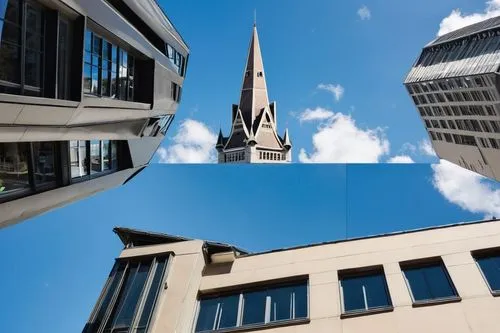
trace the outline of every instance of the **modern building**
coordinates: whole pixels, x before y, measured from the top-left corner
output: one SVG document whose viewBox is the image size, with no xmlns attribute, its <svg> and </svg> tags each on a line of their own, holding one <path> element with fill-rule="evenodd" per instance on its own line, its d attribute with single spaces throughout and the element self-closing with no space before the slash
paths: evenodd
<svg viewBox="0 0 500 333">
<path fill-rule="evenodd" d="M 269 103 L 266 80 L 256 24 L 254 26 L 248 54 L 248 58 L 244 74 L 240 101 L 239 105 L 232 105 L 232 123 L 230 135 L 226 138 L 220 130 L 216 145 L 219 163 L 290 163 L 292 158 L 292 145 L 287 129 L 282 137 L 277 134 L 277 106 L 276 102 Z"/>
<path fill-rule="evenodd" d="M 114 229 L 126 247 L 117 259 L 93 312 L 83 332 L 145 332 L 152 333 L 227 332 L 320 333 L 333 332 L 356 333 L 374 332 L 393 333 L 490 333 L 500 331 L 497 320 L 500 309 L 500 247 L 500 220 L 490 220 L 290 248 L 258 253 L 250 253 L 230 245 L 120 228 Z"/>
<path fill-rule="evenodd" d="M 174 117 L 180 98 L 186 70 L 189 48 L 155 0 L 5 0 L 0 3 L 0 228 L 111 187 L 123 184 L 148 165 Z"/>
<path fill-rule="evenodd" d="M 488 177 L 500 180 L 500 82 L 499 78 L 500 58 L 500 16 L 460 29 L 440 37 L 426 46 L 407 77 L 405 84 L 420 114 L 431 139 L 437 155 L 441 158 Z"/>
</svg>

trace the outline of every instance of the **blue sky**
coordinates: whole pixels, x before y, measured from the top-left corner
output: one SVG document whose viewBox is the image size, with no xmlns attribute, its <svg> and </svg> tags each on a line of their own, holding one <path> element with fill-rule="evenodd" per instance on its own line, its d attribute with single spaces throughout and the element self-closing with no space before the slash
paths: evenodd
<svg viewBox="0 0 500 333">
<path fill-rule="evenodd" d="M 442 20 L 459 7 L 464 14 L 485 11 L 485 0 L 424 0 L 410 3 L 398 0 L 346 1 L 316 0 L 305 1 L 295 0 L 266 0 L 244 1 L 220 0 L 215 2 L 194 0 L 176 1 L 159 0 L 191 48 L 191 57 L 181 105 L 175 122 L 164 145 L 166 149 L 180 142 L 173 140 L 186 119 L 198 120 L 216 135 L 221 126 L 226 136 L 230 130 L 231 105 L 238 102 L 255 9 L 257 10 L 257 18 L 270 98 L 278 103 L 278 126 L 281 135 L 288 126 L 294 143 L 293 160 L 298 162 L 301 148 L 308 154 L 314 153 L 312 139 L 320 127 L 330 123 L 325 119 L 321 122 L 299 122 L 298 116 L 306 110 L 320 108 L 351 117 L 360 131 L 375 130 L 375 136 L 391 146 L 376 155 L 375 161 L 384 162 L 396 155 L 409 155 L 405 143 L 416 145 L 428 136 L 402 82 L 424 45 L 436 37 Z M 373 158 L 363 156 L 364 150 L 360 149 L 356 159 L 333 153 L 321 162 L 374 162 Z M 337 102 L 332 94 L 317 88 L 321 84 L 339 85 L 345 89 L 342 98 Z M 411 159 L 418 162 L 430 162 L 434 160 L 423 154 L 412 154 Z M 353 140 L 329 137 L 331 144 L 344 145 Z M 363 20 L 358 14 L 358 10 L 365 6 L 371 15 Z M 176 161 L 187 161 L 181 155 Z M 341 132 L 338 123 L 335 131 Z"/>
<path fill-rule="evenodd" d="M 0 231 L 0 246 L 3 262 L 0 290 L 5 310 L 0 312 L 0 332 L 35 332 L 67 333 L 81 331 L 122 244 L 112 232 L 113 226 L 123 226 L 232 243 L 252 251 L 256 251 L 479 219 L 493 215 L 500 216 L 500 188 L 498 184 L 437 160 L 424 141 L 426 133 L 402 85 L 404 77 L 423 46 L 436 35 L 441 21 L 455 8 L 461 8 L 463 13 L 484 12 L 485 1 L 449 0 L 408 2 L 398 0 L 348 1 L 312 0 L 201 1 L 197 0 L 160 1 L 190 46 L 192 53 L 181 106 L 163 147 L 164 156 L 157 156 L 156 162 L 178 154 L 175 146 L 187 147 L 209 162 L 213 156 L 211 140 L 220 125 L 227 134 L 229 127 L 231 104 L 237 104 L 255 7 L 257 12 L 260 37 L 271 99 L 278 101 L 278 121 L 281 134 L 288 126 L 295 146 L 294 160 L 299 161 L 300 149 L 304 148 L 305 160 L 326 162 L 311 142 L 317 133 L 327 133 L 327 139 L 335 139 L 333 146 L 348 145 L 348 150 L 327 151 L 332 163 L 345 159 L 380 163 L 399 155 L 417 162 L 431 162 L 435 164 L 390 165 L 380 164 L 360 165 L 324 164 L 270 166 L 152 165 L 129 184 Z M 341 85 L 345 91 L 338 102 L 331 93 L 317 88 L 321 84 Z M 308 109 L 329 117 L 310 121 L 298 121 Z M 357 13 L 365 5 L 372 16 L 363 20 Z M 180 162 L 183 156 L 173 156 Z M 356 135 L 345 138 L 348 132 Z"/>
<path fill-rule="evenodd" d="M 0 312 L 0 332 L 26 333 L 40 330 L 55 333 L 77 332 L 81 330 L 96 300 L 115 258 L 123 247 L 111 229 L 117 225 L 231 243 L 251 251 L 255 251 L 411 229 L 443 224 L 483 219 L 483 214 L 472 214 L 447 201 L 433 186 L 434 173 L 429 165 L 295 165 L 288 166 L 237 167 L 194 165 L 153 165 L 128 184 L 6 229 L 0 231 L 0 250 L 3 267 L 0 288 L 5 310 Z"/>
</svg>

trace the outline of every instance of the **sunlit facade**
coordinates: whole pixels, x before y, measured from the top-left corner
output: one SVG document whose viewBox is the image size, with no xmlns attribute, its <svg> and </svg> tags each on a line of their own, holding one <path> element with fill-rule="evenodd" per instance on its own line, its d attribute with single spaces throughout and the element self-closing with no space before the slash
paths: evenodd
<svg viewBox="0 0 500 333">
<path fill-rule="evenodd" d="M 183 333 L 233 332 L 320 333 L 326 332 L 355 333 L 377 332 L 384 333 L 444 333 L 490 333 L 498 331 L 497 317 L 500 310 L 500 220 L 489 220 L 347 240 L 272 250 L 260 253 L 250 253 L 231 245 L 121 228 L 115 230 L 125 247 L 117 259 L 82 333 L 114 332 Z"/>
<path fill-rule="evenodd" d="M 0 7 L 0 228 L 23 220 L 59 206 L 126 182 L 148 165 L 174 118 L 181 96 L 189 52 L 188 47 L 155 0 L 136 1 L 132 0 L 2 0 Z"/>
<path fill-rule="evenodd" d="M 500 100 L 498 74 L 500 63 L 500 16 L 461 29 L 438 38 L 424 48 L 422 53 L 406 78 L 405 85 L 419 112 L 437 154 L 441 158 L 488 177 L 500 180 Z"/>
</svg>

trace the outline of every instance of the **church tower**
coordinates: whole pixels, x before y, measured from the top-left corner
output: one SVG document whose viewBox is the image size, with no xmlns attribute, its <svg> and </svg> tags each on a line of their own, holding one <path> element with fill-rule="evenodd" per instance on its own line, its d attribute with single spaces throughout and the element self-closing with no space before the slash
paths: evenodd
<svg viewBox="0 0 500 333">
<path fill-rule="evenodd" d="M 282 137 L 277 134 L 277 109 L 276 102 L 269 103 L 266 80 L 256 24 L 254 24 L 243 81 L 239 105 L 232 105 L 232 124 L 231 131 L 228 137 L 224 136 L 221 129 L 216 145 L 219 163 L 291 163 L 292 144 L 287 129 Z"/>
</svg>

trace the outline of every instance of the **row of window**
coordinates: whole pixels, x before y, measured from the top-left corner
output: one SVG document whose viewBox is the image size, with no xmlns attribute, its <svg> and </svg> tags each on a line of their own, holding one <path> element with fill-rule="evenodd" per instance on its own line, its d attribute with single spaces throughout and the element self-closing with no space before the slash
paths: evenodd
<svg viewBox="0 0 500 333">
<path fill-rule="evenodd" d="M 453 102 L 473 102 L 495 101 L 494 95 L 488 90 L 479 90 L 477 91 L 455 92 L 450 92 L 429 94 L 413 95 L 412 98 L 416 105 L 429 104 Z"/>
<path fill-rule="evenodd" d="M 195 332 L 211 332 L 226 329 L 266 325 L 282 321 L 290 321 L 308 318 L 308 294 L 307 281 L 292 284 L 272 286 L 265 288 L 250 290 L 245 290 L 216 297 L 202 297 L 199 302 L 199 307 L 196 321 Z M 355 315 L 392 309 L 392 302 L 384 271 L 382 266 L 341 271 L 338 272 L 342 312 L 343 316 Z M 420 305 L 451 301 L 459 301 L 460 297 L 448 272 L 441 258 L 430 259 L 399 263 L 414 305 Z M 482 251 L 472 254 L 493 295 L 500 294 L 500 255 L 496 249 L 494 253 Z"/>
<path fill-rule="evenodd" d="M 197 316 L 195 332 L 209 332 L 232 328 L 249 327 L 259 325 L 267 325 L 278 322 L 304 319 L 308 318 L 308 292 L 307 281 L 292 284 L 275 286 L 266 288 L 244 291 L 223 296 L 206 298 L 200 300 L 198 316 Z"/>
<path fill-rule="evenodd" d="M 264 152 L 260 151 L 259 154 L 259 158 L 260 160 L 279 161 L 285 161 L 286 159 L 286 155 L 285 153 L 269 152 Z"/>
<path fill-rule="evenodd" d="M 245 153 L 244 151 L 242 152 L 229 153 L 225 154 L 225 162 L 236 162 L 245 161 Z"/>
<path fill-rule="evenodd" d="M 500 133 L 500 121 L 489 121 L 470 119 L 442 120 L 432 119 L 431 120 L 425 119 L 425 123 L 428 128 L 443 129 L 447 129 L 479 132 L 496 133 Z"/>
<path fill-rule="evenodd" d="M 446 91 L 460 89 L 481 88 L 495 86 L 495 83 L 493 79 L 487 76 L 478 76 L 474 77 L 462 77 L 452 78 L 444 80 L 440 80 L 435 82 L 425 82 L 412 84 L 408 84 L 407 88 L 410 94 L 419 94 L 431 92 Z"/>
<path fill-rule="evenodd" d="M 496 112 L 494 105 L 456 105 L 454 106 L 435 106 L 431 107 L 427 106 L 423 107 L 418 107 L 419 112 L 422 117 L 455 116 L 493 116 L 500 115 L 500 113 Z"/>
<path fill-rule="evenodd" d="M 168 58 L 172 64 L 176 68 L 179 75 L 181 76 L 185 76 L 185 73 L 187 62 L 185 57 L 169 44 L 166 44 L 166 54 Z"/>
<path fill-rule="evenodd" d="M 154 309 L 165 279 L 169 257 L 164 256 L 139 260 L 119 261 L 115 264 L 89 321 L 82 333 L 95 333 L 100 332 L 107 333 L 130 332 L 143 333 L 147 332 L 154 313 Z"/>
</svg>

